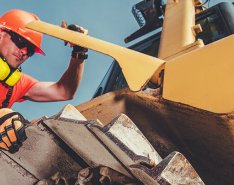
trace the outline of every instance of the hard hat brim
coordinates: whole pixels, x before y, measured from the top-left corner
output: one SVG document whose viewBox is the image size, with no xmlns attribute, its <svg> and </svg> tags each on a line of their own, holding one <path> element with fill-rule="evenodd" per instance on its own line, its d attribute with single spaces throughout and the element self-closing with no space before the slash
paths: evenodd
<svg viewBox="0 0 234 185">
<path fill-rule="evenodd" d="M 35 53 L 42 54 L 40 55 L 46 56 L 45 52 L 39 48 L 37 46 L 35 49 Z"/>
</svg>

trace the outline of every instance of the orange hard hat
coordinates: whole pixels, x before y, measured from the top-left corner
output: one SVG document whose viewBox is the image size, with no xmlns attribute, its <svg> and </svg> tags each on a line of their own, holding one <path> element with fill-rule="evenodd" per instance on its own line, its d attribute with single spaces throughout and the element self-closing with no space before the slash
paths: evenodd
<svg viewBox="0 0 234 185">
<path fill-rule="evenodd" d="M 35 15 L 31 13 L 21 10 L 12 10 L 7 12 L 0 17 L 0 28 L 4 28 L 12 31 L 18 34 L 27 40 L 35 46 L 36 46 L 36 48 L 35 52 L 40 54 L 45 55 L 41 48 L 42 38 L 42 34 L 40 33 L 26 28 L 25 25 L 30 22 L 33 21 L 39 20 L 39 18 Z"/>
</svg>

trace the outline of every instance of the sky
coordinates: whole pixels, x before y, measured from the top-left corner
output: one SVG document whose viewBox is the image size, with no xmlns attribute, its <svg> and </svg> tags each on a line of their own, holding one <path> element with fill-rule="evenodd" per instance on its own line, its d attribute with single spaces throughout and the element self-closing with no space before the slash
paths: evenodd
<svg viewBox="0 0 234 185">
<path fill-rule="evenodd" d="M 141 0 L 101 0 L 97 1 L 93 0 L 48 0 L 50 1 L 43 0 L 39 1 L 31 0 L 12 0 L 10 1 L 1 2 L 0 7 L 0 15 L 12 9 L 20 9 L 34 13 L 43 21 L 57 25 L 60 25 L 62 20 L 66 21 L 69 24 L 78 24 L 89 30 L 89 35 L 112 43 L 127 47 L 134 43 L 125 44 L 123 39 L 140 28 L 139 27 L 131 12 L 132 6 Z M 29 120 L 39 118 L 45 116 L 51 116 L 57 113 L 67 104 L 71 104 L 75 106 L 90 100 L 108 69 L 113 60 L 112 58 L 90 50 L 89 53 L 89 57 L 85 64 L 85 68 L 82 81 L 73 100 L 61 102 L 56 102 L 42 103 L 26 101 L 22 103 L 15 103 L 12 109 L 19 112 Z M 68 66 L 72 49 L 68 47 L 65 47 L 63 41 L 44 35 L 43 40 L 42 47 L 47 56 L 35 55 L 32 57 L 22 65 L 23 72 L 30 75 L 40 81 L 58 81 Z M 211 0 L 210 6 L 220 1 L 217 0 Z M 225 0 L 229 2 L 233 0 Z"/>
</svg>

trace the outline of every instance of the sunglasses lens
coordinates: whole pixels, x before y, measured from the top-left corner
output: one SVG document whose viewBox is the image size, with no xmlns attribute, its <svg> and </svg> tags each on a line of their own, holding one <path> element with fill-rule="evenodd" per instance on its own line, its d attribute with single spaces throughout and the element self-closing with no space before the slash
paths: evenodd
<svg viewBox="0 0 234 185">
<path fill-rule="evenodd" d="M 35 46 L 31 45 L 32 46 L 28 46 L 27 49 L 27 54 L 30 58 L 35 52 Z"/>
<path fill-rule="evenodd" d="M 35 52 L 35 49 L 36 47 L 28 41 L 19 35 L 11 31 L 6 31 L 5 29 L 5 32 L 9 34 L 11 37 L 11 39 L 19 49 L 25 48 L 26 46 L 27 50 L 27 54 L 30 58 Z"/>
</svg>

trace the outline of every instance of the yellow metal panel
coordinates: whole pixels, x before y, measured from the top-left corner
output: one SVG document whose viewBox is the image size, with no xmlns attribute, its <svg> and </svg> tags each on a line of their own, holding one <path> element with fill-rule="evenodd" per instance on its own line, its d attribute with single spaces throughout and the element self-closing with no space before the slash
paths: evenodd
<svg viewBox="0 0 234 185">
<path fill-rule="evenodd" d="M 186 46 L 191 44 L 195 41 L 195 37 L 193 33 L 193 28 L 195 24 L 195 10 L 193 2 L 193 0 L 181 0 L 177 1 L 173 0 L 167 0 L 167 4 L 164 18 L 163 25 L 162 34 L 160 43 L 159 58 L 164 59 L 169 57 L 183 50 Z"/>
<path fill-rule="evenodd" d="M 225 113 L 229 112 L 234 111 L 234 41 L 234 35 L 232 35 L 223 39 L 174 59 L 166 63 L 165 68 L 164 83 L 163 94 L 163 98 L 173 101 L 178 102 L 213 112 L 218 113 Z"/>
<path fill-rule="evenodd" d="M 28 24 L 26 27 L 42 33 L 73 43 L 93 50 L 110 56 L 116 59 L 122 69 L 124 75 L 129 86 L 131 90 L 136 91 L 140 90 L 150 79 L 154 74 L 159 74 L 160 71 L 164 63 L 164 61 L 129 49 L 89 36 L 53 25 L 45 22 L 40 21 L 36 21 Z"/>
</svg>

